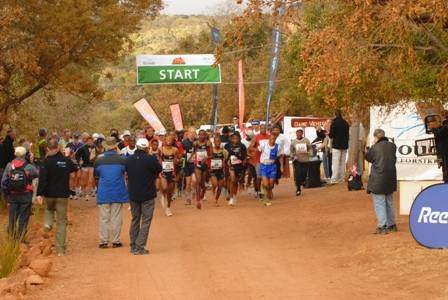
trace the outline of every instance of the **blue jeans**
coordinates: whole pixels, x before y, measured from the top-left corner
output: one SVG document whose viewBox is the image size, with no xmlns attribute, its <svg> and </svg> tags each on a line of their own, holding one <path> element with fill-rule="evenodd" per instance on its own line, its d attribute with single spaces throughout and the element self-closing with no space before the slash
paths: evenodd
<svg viewBox="0 0 448 300">
<path fill-rule="evenodd" d="M 393 201 L 392 194 L 387 195 L 381 194 L 372 194 L 375 212 L 377 220 L 378 227 L 390 226 L 395 225 L 395 217 L 393 205 Z"/>
</svg>

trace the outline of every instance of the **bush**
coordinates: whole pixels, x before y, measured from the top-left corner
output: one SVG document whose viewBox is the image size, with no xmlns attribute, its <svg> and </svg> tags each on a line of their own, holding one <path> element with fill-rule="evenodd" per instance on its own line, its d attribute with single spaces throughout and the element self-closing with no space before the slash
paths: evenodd
<svg viewBox="0 0 448 300">
<path fill-rule="evenodd" d="M 13 272 L 18 262 L 18 259 L 20 255 L 20 241 L 10 236 L 5 230 L 1 230 L 0 233 L 0 278 L 6 277 Z"/>
</svg>

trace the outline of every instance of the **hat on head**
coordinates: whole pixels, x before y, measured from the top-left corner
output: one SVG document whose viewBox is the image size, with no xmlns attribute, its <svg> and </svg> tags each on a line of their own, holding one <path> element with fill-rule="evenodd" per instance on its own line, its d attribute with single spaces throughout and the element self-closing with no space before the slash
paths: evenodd
<svg viewBox="0 0 448 300">
<path fill-rule="evenodd" d="M 123 137 L 126 136 L 130 136 L 131 134 L 132 133 L 128 130 L 124 130 L 122 135 Z"/>
<path fill-rule="evenodd" d="M 161 131 L 158 131 L 157 130 L 156 135 L 161 136 L 165 136 L 166 135 L 166 131 L 164 130 L 159 130 Z"/>
<path fill-rule="evenodd" d="M 149 146 L 149 141 L 145 138 L 141 138 L 137 140 L 136 145 L 138 148 L 142 148 L 142 149 L 150 147 Z"/>
<path fill-rule="evenodd" d="M 251 122 L 247 122 L 245 125 L 246 128 L 248 128 L 252 127 L 252 123 Z"/>
<path fill-rule="evenodd" d="M 14 152 L 16 157 L 21 158 L 25 157 L 25 156 L 27 152 L 27 149 L 26 151 L 25 147 L 20 146 L 15 148 L 15 152 Z"/>
<path fill-rule="evenodd" d="M 255 119 L 251 121 L 251 123 L 253 126 L 260 125 L 261 124 L 260 120 L 257 120 Z"/>
<path fill-rule="evenodd" d="M 93 133 L 92 137 L 95 141 L 96 140 L 101 136 L 97 133 Z"/>
<path fill-rule="evenodd" d="M 116 149 L 117 145 L 116 140 L 114 137 L 106 137 L 102 144 L 106 151 L 107 151 L 111 150 Z"/>
</svg>

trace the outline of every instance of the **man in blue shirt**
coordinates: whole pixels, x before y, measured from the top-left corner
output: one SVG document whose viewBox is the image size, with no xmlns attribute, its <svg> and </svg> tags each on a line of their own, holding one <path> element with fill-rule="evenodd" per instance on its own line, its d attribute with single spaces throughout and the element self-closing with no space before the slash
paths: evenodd
<svg viewBox="0 0 448 300">
<path fill-rule="evenodd" d="M 97 184 L 97 203 L 100 209 L 99 219 L 100 235 L 100 248 L 108 248 L 110 240 L 112 243 L 112 248 L 122 247 L 120 236 L 122 224 L 122 209 L 123 203 L 129 202 L 129 197 L 125 182 L 125 159 L 118 154 L 116 141 L 114 137 L 107 137 L 103 143 L 105 152 L 98 157 L 94 165 L 94 172 Z M 109 236 L 109 229 L 111 229 L 111 236 Z"/>
</svg>

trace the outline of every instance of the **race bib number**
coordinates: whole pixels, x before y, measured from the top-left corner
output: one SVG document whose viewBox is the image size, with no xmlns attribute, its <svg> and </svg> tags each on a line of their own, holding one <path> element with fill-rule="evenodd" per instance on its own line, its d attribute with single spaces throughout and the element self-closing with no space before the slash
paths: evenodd
<svg viewBox="0 0 448 300">
<path fill-rule="evenodd" d="M 307 150 L 307 145 L 305 144 L 300 143 L 302 144 L 296 144 L 295 148 L 297 153 L 301 154 L 309 152 Z"/>
<path fill-rule="evenodd" d="M 223 163 L 221 159 L 212 159 L 211 162 L 211 169 L 214 170 L 218 170 L 222 169 L 223 165 Z"/>
<path fill-rule="evenodd" d="M 198 161 L 202 161 L 206 159 L 207 157 L 207 151 L 203 150 L 202 151 L 198 151 L 197 154 L 197 159 Z"/>
<path fill-rule="evenodd" d="M 162 168 L 164 172 L 170 172 L 174 171 L 174 162 L 172 161 L 163 161 L 162 164 Z"/>
<path fill-rule="evenodd" d="M 242 162 L 242 161 L 238 159 L 238 157 L 234 155 L 231 155 L 230 157 L 230 161 L 232 165 L 234 165 L 241 164 Z"/>
</svg>

